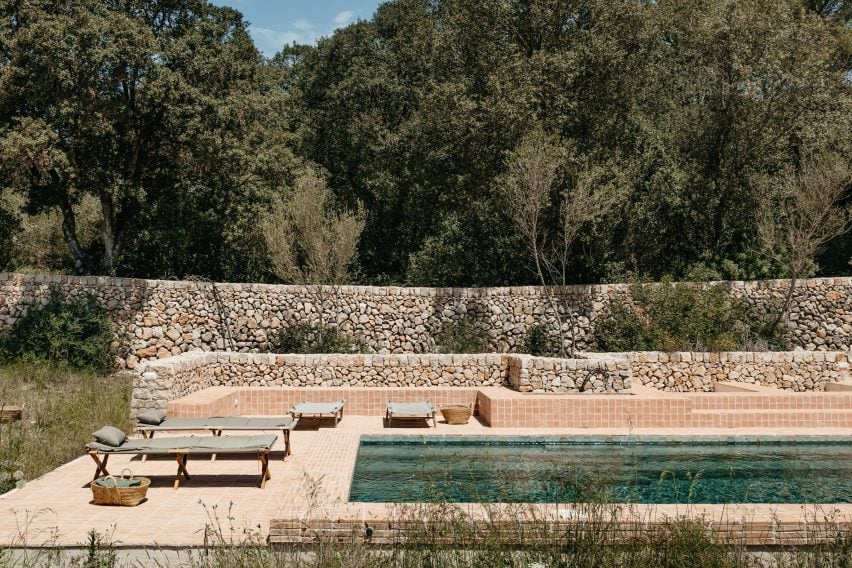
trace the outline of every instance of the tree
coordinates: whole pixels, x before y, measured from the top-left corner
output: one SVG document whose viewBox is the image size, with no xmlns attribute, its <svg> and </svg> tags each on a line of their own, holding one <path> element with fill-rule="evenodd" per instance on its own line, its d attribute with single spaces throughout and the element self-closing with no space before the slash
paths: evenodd
<svg viewBox="0 0 852 568">
<path fill-rule="evenodd" d="M 252 239 L 242 231 L 259 208 L 271 197 L 272 189 L 288 179 L 291 162 L 286 144 L 285 116 L 274 70 L 263 65 L 238 11 L 216 7 L 203 0 L 105 2 L 101 0 L 82 0 L 72 3 L 47 0 L 0 2 L 0 125 L 0 176 L 27 199 L 27 208 L 32 214 L 54 208 L 61 212 L 63 230 L 77 273 L 147 273 L 149 258 L 163 261 L 159 274 L 186 275 L 210 258 L 215 264 L 204 271 L 216 277 L 235 237 L 247 243 Z M 95 196 L 100 208 L 100 251 L 85 247 L 79 240 L 75 208 L 85 195 Z"/>
<path fill-rule="evenodd" d="M 340 286 L 348 280 L 349 272 L 365 222 L 363 210 L 358 204 L 356 211 L 334 211 L 331 202 L 331 193 L 323 179 L 312 169 L 308 169 L 297 181 L 289 200 L 276 199 L 270 213 L 262 222 L 263 232 L 273 271 L 283 282 L 301 285 L 316 301 L 320 329 L 325 327 L 323 313 L 329 290 L 334 298 L 338 295 Z"/>
<path fill-rule="evenodd" d="M 824 154 L 808 158 L 800 172 L 789 175 L 780 182 L 777 192 L 766 197 L 766 207 L 761 208 L 758 225 L 761 242 L 767 253 L 783 267 L 789 282 L 784 300 L 768 331 L 769 338 L 773 337 L 778 326 L 789 310 L 797 280 L 813 272 L 816 257 L 827 243 L 849 231 L 852 226 L 852 205 L 844 204 L 852 190 L 852 167 L 847 156 L 840 157 Z"/>
<path fill-rule="evenodd" d="M 560 355 L 565 356 L 565 339 L 561 311 L 556 301 L 553 286 L 566 286 L 568 280 L 568 268 L 573 246 L 582 228 L 611 212 L 617 202 L 617 194 L 606 183 L 594 188 L 595 175 L 588 170 L 575 172 L 574 188 L 567 186 L 565 177 L 569 154 L 567 149 L 557 138 L 547 135 L 542 129 L 536 129 L 527 135 L 509 156 L 507 170 L 502 180 L 505 202 L 516 226 L 526 239 L 532 259 L 535 274 L 544 291 L 557 322 L 560 339 Z M 575 316 L 569 307 L 565 309 L 570 319 L 570 340 L 569 353 L 573 358 L 575 347 Z M 555 222 L 549 222 L 549 217 L 555 217 Z"/>
</svg>

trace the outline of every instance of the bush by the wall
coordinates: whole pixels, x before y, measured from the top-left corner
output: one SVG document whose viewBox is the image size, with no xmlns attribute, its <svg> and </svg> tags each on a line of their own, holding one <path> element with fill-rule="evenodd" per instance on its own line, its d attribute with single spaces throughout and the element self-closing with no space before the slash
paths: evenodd
<svg viewBox="0 0 852 568">
<path fill-rule="evenodd" d="M 608 314 L 595 323 L 595 346 L 602 351 L 637 351 L 646 350 L 679 351 L 699 350 L 720 351 L 741 350 L 746 343 L 753 345 L 756 340 L 768 340 L 764 337 L 767 325 L 745 300 L 731 296 L 720 285 L 712 285 L 703 289 L 690 285 L 665 282 L 657 286 L 634 286 L 631 290 L 632 302 L 611 304 Z"/>
<path fill-rule="evenodd" d="M 482 323 L 469 319 L 445 323 L 435 337 L 435 343 L 439 353 L 455 353 L 464 354 L 483 353 L 489 351 L 489 339 L 487 331 Z"/>
<path fill-rule="evenodd" d="M 358 341 L 347 335 L 340 333 L 337 329 L 306 324 L 296 324 L 279 330 L 272 338 L 270 344 L 274 353 L 315 354 L 356 353 L 363 350 L 363 345 Z"/>
<path fill-rule="evenodd" d="M 542 324 L 534 324 L 528 328 L 521 348 L 523 353 L 538 356 L 552 356 L 559 353 L 558 342 L 553 340 L 549 335 L 546 326 Z"/>
<path fill-rule="evenodd" d="M 655 350 L 654 343 L 648 321 L 640 316 L 636 308 L 627 304 L 619 303 L 612 303 L 606 316 L 599 319 L 595 326 L 595 345 L 598 350 L 609 352 L 640 351 Z"/>
<path fill-rule="evenodd" d="M 38 361 L 67 366 L 74 369 L 108 372 L 114 367 L 112 347 L 114 336 L 113 325 L 106 312 L 93 300 L 70 301 L 65 299 L 57 293 L 53 293 L 45 306 L 31 309 L 17 321 L 7 336 L 3 338 L 0 357 L 8 361 Z"/>
</svg>

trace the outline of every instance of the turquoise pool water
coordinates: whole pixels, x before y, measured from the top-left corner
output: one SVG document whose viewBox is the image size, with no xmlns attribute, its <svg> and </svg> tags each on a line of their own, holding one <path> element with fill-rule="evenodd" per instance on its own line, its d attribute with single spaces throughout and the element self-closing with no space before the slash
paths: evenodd
<svg viewBox="0 0 852 568">
<path fill-rule="evenodd" d="M 626 437 L 586 438 L 375 436 L 362 438 L 350 490 L 350 502 L 568 502 L 606 499 L 612 502 L 655 503 L 852 503 L 852 439 L 722 438 L 659 439 Z"/>
</svg>

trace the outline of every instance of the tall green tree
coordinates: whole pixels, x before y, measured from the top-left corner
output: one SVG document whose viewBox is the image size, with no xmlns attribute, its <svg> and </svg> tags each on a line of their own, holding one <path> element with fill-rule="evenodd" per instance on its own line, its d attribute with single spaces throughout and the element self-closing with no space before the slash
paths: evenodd
<svg viewBox="0 0 852 568">
<path fill-rule="evenodd" d="M 27 199 L 28 210 L 36 212 L 55 207 L 62 213 L 63 230 L 77 273 L 182 275 L 200 271 L 217 278 L 227 274 L 235 249 L 251 250 L 250 219 L 257 213 L 255 204 L 267 198 L 288 176 L 293 162 L 286 145 L 286 110 L 274 68 L 264 66 L 238 11 L 216 7 L 203 0 L 156 1 L 52 0 L 0 1 L 0 175 Z M 96 197 L 100 205 L 100 250 L 85 250 L 77 235 L 75 207 L 86 193 Z"/>
<path fill-rule="evenodd" d="M 846 3 L 755 0 L 628 2 L 617 0 L 508 0 L 497 2 L 399 0 L 383 4 L 371 21 L 356 23 L 301 54 L 291 71 L 293 99 L 299 109 L 301 152 L 327 169 L 340 198 L 364 201 L 368 215 L 359 255 L 366 279 L 463 285 L 535 281 L 523 244 L 500 200 L 500 178 L 507 166 L 505 158 L 536 123 L 577 149 L 578 160 L 590 167 L 627 171 L 627 202 L 619 213 L 577 235 L 569 272 L 587 281 L 633 274 L 652 278 L 702 273 L 728 277 L 776 276 L 780 267 L 759 260 L 755 211 L 760 207 L 754 180 L 799 165 L 801 148 L 838 147 L 852 128 Z M 501 259 L 500 268 L 479 261 L 496 255 Z"/>
</svg>

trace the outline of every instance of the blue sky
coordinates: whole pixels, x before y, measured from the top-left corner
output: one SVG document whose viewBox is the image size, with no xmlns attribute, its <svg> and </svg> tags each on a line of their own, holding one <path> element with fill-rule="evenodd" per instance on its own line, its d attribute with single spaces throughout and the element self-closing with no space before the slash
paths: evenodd
<svg viewBox="0 0 852 568">
<path fill-rule="evenodd" d="M 336 29 L 345 26 L 358 19 L 370 19 L 381 1 L 378 0 L 211 0 L 214 4 L 231 6 L 241 11 L 250 25 L 250 31 L 256 45 L 265 55 L 271 56 L 278 52 L 285 43 L 314 43 L 317 38 L 329 35 Z"/>
</svg>

